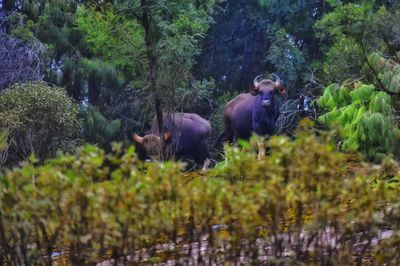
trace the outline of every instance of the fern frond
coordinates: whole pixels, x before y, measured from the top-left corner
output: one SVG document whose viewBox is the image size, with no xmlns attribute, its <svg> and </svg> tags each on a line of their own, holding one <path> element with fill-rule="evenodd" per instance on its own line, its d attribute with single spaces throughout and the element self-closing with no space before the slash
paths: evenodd
<svg viewBox="0 0 400 266">
<path fill-rule="evenodd" d="M 318 103 L 330 111 L 320 116 L 319 120 L 329 126 L 339 126 L 339 131 L 343 141 L 341 147 L 345 150 L 358 150 L 364 154 L 366 158 L 380 160 L 382 154 L 390 154 L 394 152 L 394 144 L 397 143 L 400 137 L 400 131 L 394 122 L 394 116 L 391 97 L 386 93 L 382 91 L 377 91 L 373 85 L 360 84 L 351 91 L 350 93 L 346 94 L 347 86 L 341 86 L 340 89 L 333 89 L 336 87 L 329 86 L 325 89 L 324 93 L 318 101 Z M 382 63 L 381 59 L 373 58 L 376 63 Z M 338 104 L 343 102 L 344 106 Z"/>
</svg>

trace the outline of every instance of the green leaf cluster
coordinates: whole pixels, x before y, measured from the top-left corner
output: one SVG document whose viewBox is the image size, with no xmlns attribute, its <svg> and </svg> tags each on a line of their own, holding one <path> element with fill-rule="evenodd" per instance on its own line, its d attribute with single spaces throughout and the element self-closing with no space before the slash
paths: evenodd
<svg viewBox="0 0 400 266">
<path fill-rule="evenodd" d="M 125 73 L 129 76 L 135 73 L 140 73 L 143 69 L 143 65 L 146 61 L 145 55 L 143 30 L 136 21 L 117 14 L 112 5 L 108 4 L 96 8 L 96 6 L 88 7 L 84 5 L 78 7 L 75 20 L 76 26 L 78 30 L 83 36 L 89 50 L 92 54 L 91 56 L 104 61 L 126 72 L 133 72 L 131 73 Z"/>
<path fill-rule="evenodd" d="M 325 115 L 320 115 L 319 120 L 330 127 L 334 126 L 338 126 L 340 130 L 340 134 L 343 141 L 340 146 L 345 150 L 359 150 L 367 159 L 380 160 L 385 156 L 394 152 L 398 138 L 398 130 L 395 120 L 391 97 L 386 93 L 382 91 L 377 91 L 374 85 L 368 85 L 359 83 L 354 86 L 345 83 L 341 86 L 334 84 L 330 85 L 324 90 L 323 94 L 317 101 L 318 105 L 326 111 Z"/>
<path fill-rule="evenodd" d="M 400 93 L 400 64 L 398 60 L 398 56 L 400 56 L 400 52 L 397 52 L 395 57 L 391 58 L 384 58 L 381 54 L 377 53 L 373 53 L 368 57 L 368 61 L 371 66 L 376 73 L 378 73 L 377 78 L 389 93 L 398 94 Z"/>
</svg>

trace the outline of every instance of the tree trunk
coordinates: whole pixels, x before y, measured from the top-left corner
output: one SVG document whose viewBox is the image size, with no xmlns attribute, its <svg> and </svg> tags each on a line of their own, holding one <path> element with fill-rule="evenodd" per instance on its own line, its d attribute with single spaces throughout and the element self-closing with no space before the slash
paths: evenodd
<svg viewBox="0 0 400 266">
<path fill-rule="evenodd" d="M 100 94 L 100 85 L 97 79 L 95 73 L 94 75 L 93 73 L 89 75 L 88 80 L 88 99 L 90 104 L 96 106 L 98 103 L 99 98 Z"/>
<path fill-rule="evenodd" d="M 2 0 L 3 10 L 7 11 L 11 11 L 14 10 L 15 6 L 15 0 L 4 0 L 3 2 Z"/>
<path fill-rule="evenodd" d="M 145 0 L 141 0 L 141 6 L 143 11 L 142 20 L 141 20 L 143 27 L 145 35 L 145 41 L 146 49 L 148 64 L 148 73 L 147 77 L 150 88 L 153 92 L 156 116 L 158 128 L 161 141 L 161 159 L 164 160 L 166 155 L 165 141 L 163 137 L 163 113 L 162 108 L 161 93 L 157 85 L 157 62 L 154 50 L 155 48 L 155 39 L 154 32 L 152 32 L 152 24 L 150 20 L 151 18 L 149 10 L 149 4 Z"/>
</svg>

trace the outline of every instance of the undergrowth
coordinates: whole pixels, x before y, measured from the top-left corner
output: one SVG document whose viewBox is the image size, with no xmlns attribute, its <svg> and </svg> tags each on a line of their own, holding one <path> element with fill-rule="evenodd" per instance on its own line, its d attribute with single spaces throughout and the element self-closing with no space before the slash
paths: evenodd
<svg viewBox="0 0 400 266">
<path fill-rule="evenodd" d="M 338 151 L 330 142 L 330 135 L 317 135 L 306 122 L 302 124 L 295 140 L 282 136 L 272 137 L 267 143 L 269 155 L 258 161 L 251 142 L 240 147 L 226 147 L 226 161 L 214 169 L 198 173 L 183 173 L 181 163 L 143 163 L 139 161 L 132 146 L 125 152 L 118 144 L 110 156 L 94 146 L 85 146 L 78 155 L 63 155 L 38 167 L 32 159 L 17 169 L 4 171 L 0 178 L 0 265 L 51 265 L 60 260 L 72 265 L 90 265 L 109 259 L 124 264 L 159 263 L 172 260 L 179 264 L 198 263 L 204 264 L 223 263 L 256 263 L 285 264 L 296 263 L 331 264 L 394 263 L 400 260 L 398 251 L 400 203 L 398 166 L 388 158 L 382 165 L 371 166 Z M 62 253 L 62 259 L 53 256 L 56 251 Z"/>
</svg>

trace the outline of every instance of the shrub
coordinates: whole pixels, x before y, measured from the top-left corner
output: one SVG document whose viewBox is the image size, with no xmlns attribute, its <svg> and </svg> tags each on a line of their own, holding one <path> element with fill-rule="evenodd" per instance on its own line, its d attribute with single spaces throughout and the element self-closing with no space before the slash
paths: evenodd
<svg viewBox="0 0 400 266">
<path fill-rule="evenodd" d="M 133 264 L 174 261 L 178 264 L 222 264 L 239 262 L 247 264 L 301 263 L 310 264 L 359 264 L 372 261 L 389 262 L 392 258 L 381 254 L 383 249 L 394 254 L 398 240 L 400 208 L 398 187 L 388 186 L 397 166 L 389 163 L 379 168 L 362 167 L 355 161 L 351 167 L 343 163 L 347 160 L 345 155 L 334 150 L 334 145 L 322 143 L 309 129 L 302 129 L 295 140 L 281 136 L 273 136 L 268 143 L 272 155 L 258 161 L 249 144 L 240 152 L 232 151 L 224 167 L 203 174 L 181 172 L 181 165 L 174 163 L 141 163 L 131 146 L 125 154 L 118 145 L 114 147 L 114 155 L 107 155 L 99 148 L 87 146 L 77 155 L 60 156 L 44 165 L 35 167 L 28 163 L 0 176 L 0 263 L 7 265 L 34 265 L 51 264 L 53 252 L 58 251 L 72 265 L 94 264 L 113 257 L 110 263 Z M 390 228 L 393 237 L 387 236 L 381 241 L 384 230 Z"/>
<path fill-rule="evenodd" d="M 56 87 L 52 88 L 41 82 L 36 83 L 23 83 L 14 85 L 5 90 L 0 93 L 0 128 L 4 128 L 8 130 L 8 136 L 7 163 L 12 164 L 25 159 L 32 153 L 40 159 L 43 160 L 55 154 L 57 150 L 70 150 L 78 136 L 80 128 L 80 122 L 78 118 L 78 109 L 76 104 L 69 98 L 64 89 Z"/>
<path fill-rule="evenodd" d="M 393 153 L 399 136 L 399 130 L 395 122 L 391 98 L 388 94 L 382 91 L 377 91 L 374 85 L 368 85 L 360 83 L 354 83 L 354 85 L 348 85 L 344 84 L 340 86 L 333 84 L 327 87 L 318 101 L 318 105 L 328 111 L 319 117 L 320 121 L 329 126 L 338 126 L 340 130 L 340 134 L 343 140 L 341 147 L 345 150 L 358 150 L 368 159 L 380 161 L 386 155 Z"/>
</svg>

